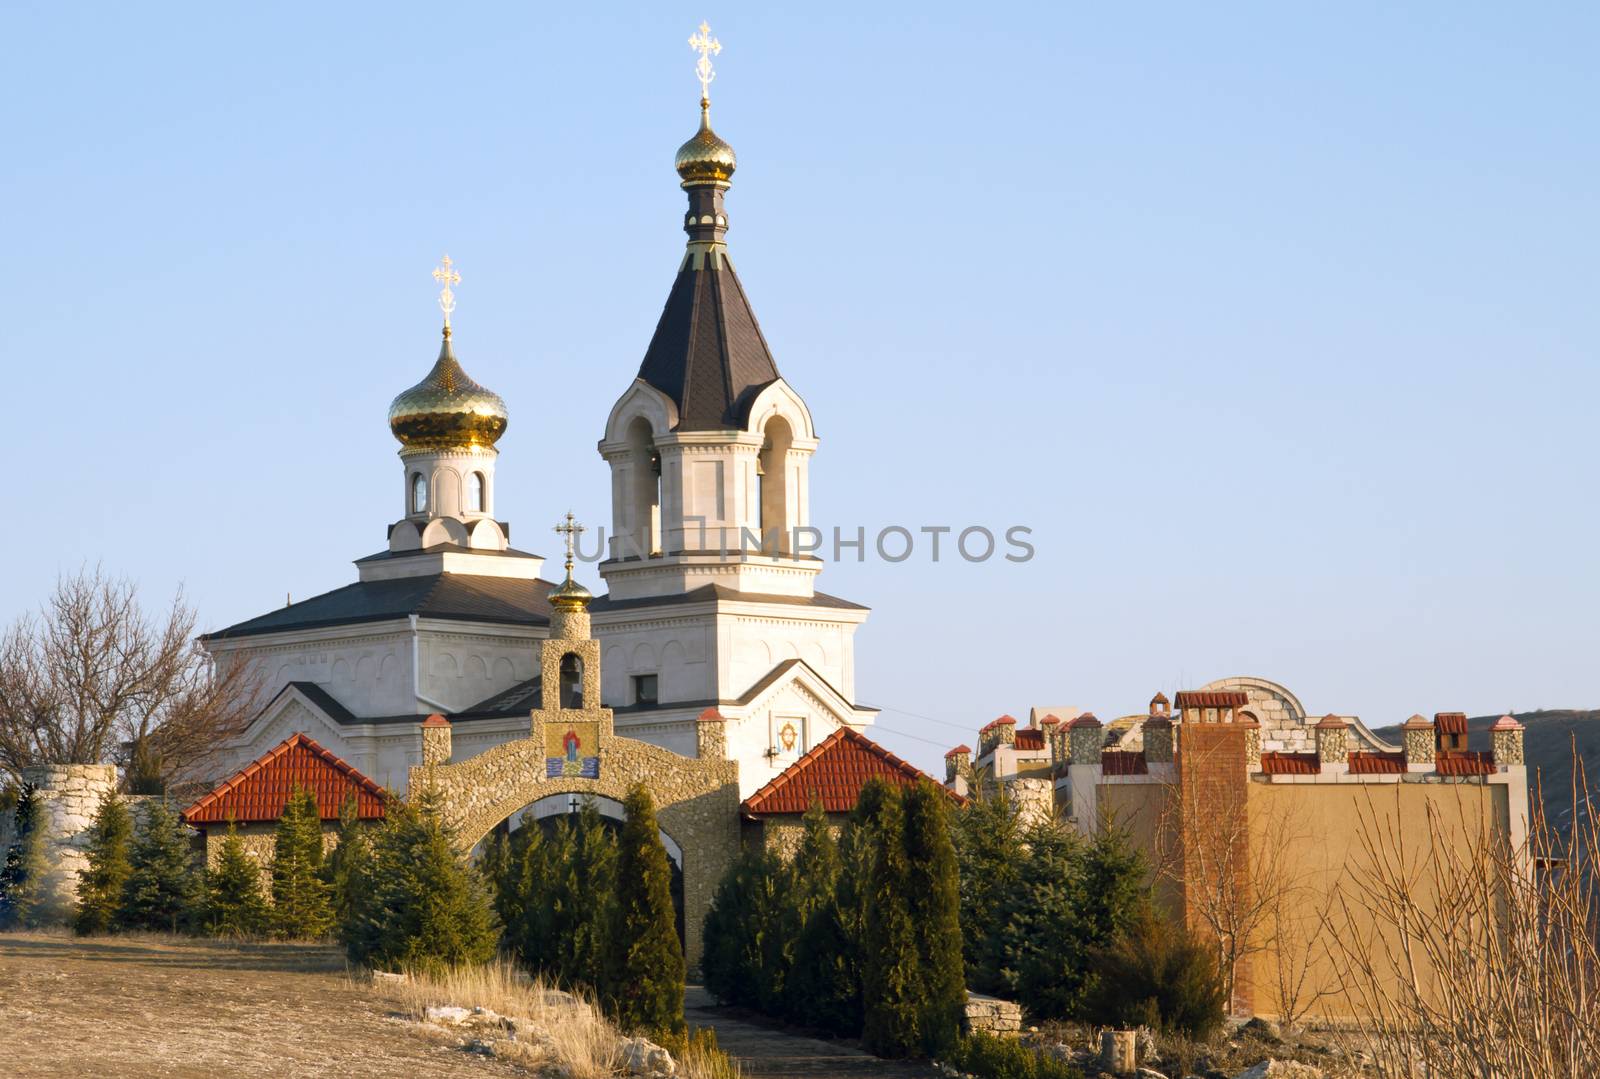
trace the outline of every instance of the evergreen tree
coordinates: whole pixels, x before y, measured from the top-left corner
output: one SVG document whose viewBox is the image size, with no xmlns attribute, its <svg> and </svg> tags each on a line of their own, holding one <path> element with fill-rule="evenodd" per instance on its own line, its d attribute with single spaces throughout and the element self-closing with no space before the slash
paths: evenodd
<svg viewBox="0 0 1600 1079">
<path fill-rule="evenodd" d="M 770 943 L 778 933 L 784 902 L 781 882 L 787 875 L 781 860 L 763 846 L 745 848 L 721 880 L 704 922 L 702 970 L 707 989 L 722 1002 L 766 1010 L 771 1006 L 772 994 L 768 987 L 773 979 L 782 981 L 782 971 L 773 971 L 768 967 L 781 952 Z"/>
<path fill-rule="evenodd" d="M 262 890 L 260 867 L 246 852 L 234 823 L 230 819 L 215 869 L 208 869 L 205 878 L 207 895 L 204 920 L 207 932 L 215 936 L 235 938 L 252 937 L 263 933 L 269 923 L 269 913 Z"/>
<path fill-rule="evenodd" d="M 579 812 L 577 826 L 574 831 L 570 873 L 565 874 L 563 942 L 561 977 L 568 984 L 594 990 L 600 984 L 607 955 L 606 940 L 613 918 L 617 884 L 619 848 L 616 835 L 603 819 L 592 799 L 586 799 Z M 672 912 L 669 869 L 668 911 Z M 558 864 L 553 867 L 560 873 L 563 868 Z"/>
<path fill-rule="evenodd" d="M 476 867 L 469 865 L 458 851 L 455 834 L 442 817 L 437 793 L 427 789 L 413 802 L 391 801 L 383 827 L 376 833 L 367 885 L 360 894 L 347 938 L 347 950 L 352 961 L 377 968 L 435 970 L 455 965 L 484 963 L 495 955 L 499 934 L 487 887 Z"/>
<path fill-rule="evenodd" d="M 366 828 L 359 819 L 359 806 L 356 794 L 352 792 L 341 802 L 340 821 L 337 844 L 324 858 L 321 877 L 328 887 L 333 924 L 342 937 L 367 884 L 371 858 L 371 841 Z"/>
<path fill-rule="evenodd" d="M 177 814 L 162 800 L 152 800 L 145 804 L 139 820 L 130 854 L 130 871 L 115 922 L 118 929 L 176 932 L 188 929 L 197 904 L 198 881 L 191 844 L 181 829 Z"/>
<path fill-rule="evenodd" d="M 835 840 L 820 801 L 813 801 L 804 818 L 805 832 L 793 863 L 792 917 L 786 930 L 795 925 L 793 950 L 785 984 L 785 1014 L 792 1020 L 853 1037 L 860 1032 L 859 1007 L 850 1007 L 858 997 L 853 963 L 848 962 L 853 949 L 845 934 L 838 896 L 843 885 L 840 844 Z"/>
<path fill-rule="evenodd" d="M 529 973 L 541 974 L 562 984 L 573 985 L 568 972 L 572 946 L 570 938 L 575 922 L 570 913 L 576 888 L 576 847 L 572 828 L 564 818 L 547 828 L 533 821 L 518 831 L 527 833 L 516 862 L 518 876 L 515 884 L 522 908 L 519 922 L 506 928 L 519 939 L 516 949 Z M 592 976 L 586 984 L 593 986 Z"/>
<path fill-rule="evenodd" d="M 907 899 L 911 922 L 915 930 L 917 956 L 920 968 L 920 1051 L 931 1058 L 946 1053 L 959 1037 L 966 996 L 959 911 L 960 903 L 956 856 L 950 833 L 949 793 L 925 779 L 904 791 Z"/>
<path fill-rule="evenodd" d="M 905 1056 L 921 1045 L 921 969 L 908 895 L 910 880 L 905 847 L 905 821 L 901 793 L 880 777 L 875 777 L 862 787 L 858 808 L 870 834 L 871 867 L 864 896 L 865 914 L 862 950 L 863 1042 L 868 1050 L 880 1056 Z"/>
<path fill-rule="evenodd" d="M 626 817 L 617 849 L 615 902 L 606 939 L 602 996 L 614 1020 L 626 1031 L 681 1033 L 684 1029 L 683 994 L 685 969 L 671 892 L 671 872 L 666 852 L 660 840 L 653 801 L 647 788 L 641 783 L 631 790 L 625 802 Z"/>
<path fill-rule="evenodd" d="M 296 788 L 287 803 L 275 829 L 274 854 L 271 872 L 272 920 L 275 935 L 288 939 L 316 939 L 326 936 L 332 927 L 333 915 L 329 887 L 322 878 L 323 842 L 320 812 L 314 795 L 306 788 Z"/>
<path fill-rule="evenodd" d="M 103 797 L 90 831 L 87 852 L 88 867 L 79 873 L 78 904 L 74 922 L 74 931 L 80 935 L 102 934 L 111 931 L 131 871 L 130 852 L 133 833 L 133 821 L 126 802 L 114 789 Z"/>
<path fill-rule="evenodd" d="M 38 924 L 43 914 L 43 886 L 47 868 L 45 852 L 45 817 L 39 796 L 33 784 L 23 784 L 13 814 L 13 839 L 5 854 L 4 866 L 0 870 L 0 929 L 31 928 Z"/>
<path fill-rule="evenodd" d="M 964 954 L 968 982 L 976 991 L 1002 995 L 1010 990 L 1002 971 L 1006 963 L 1000 929 L 1003 924 L 1003 907 L 1010 892 L 1018 886 L 1024 861 L 1022 842 L 1023 829 L 1016 803 L 1001 790 L 991 793 L 981 791 L 955 814 L 954 829 L 960 886 L 960 922 L 965 929 Z"/>
</svg>

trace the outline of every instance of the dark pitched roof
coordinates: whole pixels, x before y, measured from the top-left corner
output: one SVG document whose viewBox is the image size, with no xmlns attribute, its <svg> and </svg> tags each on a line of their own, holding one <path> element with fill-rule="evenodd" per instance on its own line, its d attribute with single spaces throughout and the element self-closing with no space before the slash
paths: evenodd
<svg viewBox="0 0 1600 1079">
<path fill-rule="evenodd" d="M 291 688 L 297 690 L 313 702 L 328 718 L 341 723 L 357 722 L 357 717 L 318 684 L 308 681 L 290 681 L 279 695 Z"/>
<path fill-rule="evenodd" d="M 181 813 L 185 823 L 266 822 L 279 820 L 291 794 L 298 788 L 310 789 L 316 800 L 322 820 L 337 820 L 344 800 L 350 792 L 356 794 L 358 819 L 382 819 L 388 795 L 384 789 L 303 733 L 295 733 L 193 803 Z"/>
<path fill-rule="evenodd" d="M 546 596 L 555 585 L 546 581 L 445 573 L 413 577 L 357 582 L 206 635 L 208 640 L 398 618 L 413 614 L 445 620 L 526 625 L 548 625 L 550 609 Z"/>
<path fill-rule="evenodd" d="M 679 431 L 742 428 L 747 424 L 749 406 L 760 390 L 780 377 L 738 277 L 725 254 L 701 257 L 685 256 L 637 376 L 671 398 L 679 409 Z"/>
<path fill-rule="evenodd" d="M 528 680 L 520 682 L 453 715 L 453 719 L 476 719 L 525 714 L 538 706 L 542 676 L 536 676 Z"/>
<path fill-rule="evenodd" d="M 782 814 L 804 814 L 814 798 L 820 800 L 826 812 L 848 812 L 854 809 L 862 786 L 872 777 L 881 776 L 898 786 L 911 786 L 929 776 L 858 732 L 841 727 L 743 802 L 740 810 L 749 815 Z"/>
</svg>

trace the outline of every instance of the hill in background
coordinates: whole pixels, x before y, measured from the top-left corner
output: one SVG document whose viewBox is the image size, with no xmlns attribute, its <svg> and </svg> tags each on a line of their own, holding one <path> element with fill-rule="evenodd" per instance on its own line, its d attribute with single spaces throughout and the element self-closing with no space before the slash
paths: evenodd
<svg viewBox="0 0 1600 1079">
<path fill-rule="evenodd" d="M 1600 785 L 1600 710 L 1549 709 L 1513 714 L 1525 727 L 1525 755 L 1529 773 L 1530 797 L 1542 801 L 1545 817 L 1564 835 L 1572 825 L 1574 807 L 1572 768 L 1574 743 L 1584 773 L 1592 784 Z M 1499 716 L 1469 717 L 1469 746 L 1473 749 L 1490 749 L 1488 728 Z M 1374 731 L 1382 738 L 1398 746 L 1403 740 L 1400 726 L 1391 726 Z M 1587 816 L 1591 805 L 1580 793 L 1579 798 L 1585 803 L 1577 808 Z"/>
</svg>

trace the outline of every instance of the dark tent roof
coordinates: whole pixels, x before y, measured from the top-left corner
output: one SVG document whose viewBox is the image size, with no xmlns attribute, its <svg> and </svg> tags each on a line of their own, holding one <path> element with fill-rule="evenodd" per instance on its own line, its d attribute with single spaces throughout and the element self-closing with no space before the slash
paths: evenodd
<svg viewBox="0 0 1600 1079">
<path fill-rule="evenodd" d="M 413 615 L 446 620 L 526 625 L 548 625 L 550 609 L 546 595 L 555 586 L 547 581 L 444 573 L 412 577 L 358 582 L 285 607 L 207 635 L 207 639 L 221 639 L 318 627 L 391 619 Z"/>
<path fill-rule="evenodd" d="M 672 398 L 679 410 L 679 431 L 742 428 L 747 422 L 749 406 L 760 390 L 780 377 L 741 284 L 724 251 L 702 257 L 688 254 L 677 276 L 640 369 L 638 377 Z"/>
</svg>

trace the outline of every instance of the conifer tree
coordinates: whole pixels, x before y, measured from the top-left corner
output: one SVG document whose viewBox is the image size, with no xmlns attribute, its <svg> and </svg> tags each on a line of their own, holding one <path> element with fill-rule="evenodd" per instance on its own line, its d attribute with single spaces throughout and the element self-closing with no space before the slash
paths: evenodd
<svg viewBox="0 0 1600 1079">
<path fill-rule="evenodd" d="M 246 852 L 234 822 L 230 820 L 215 869 L 207 869 L 205 880 L 207 893 L 204 918 L 206 931 L 214 936 L 237 938 L 258 936 L 268 927 L 269 913 L 262 890 L 260 866 Z"/>
<path fill-rule="evenodd" d="M 920 1052 L 931 1058 L 946 1053 L 959 1037 L 966 996 L 956 856 L 951 837 L 949 818 L 950 799 L 947 792 L 925 779 L 904 791 L 907 898 L 911 922 L 915 930 L 917 959 L 920 967 L 919 1018 Z"/>
<path fill-rule="evenodd" d="M 592 989 L 600 984 L 606 959 L 606 939 L 610 929 L 616 897 L 619 848 L 616 833 L 605 821 L 592 799 L 586 799 L 580 808 L 577 825 L 572 834 L 573 850 L 564 900 L 566 904 L 568 935 L 561 976 L 566 983 Z M 669 878 L 668 909 L 672 909 Z"/>
<path fill-rule="evenodd" d="M 31 928 L 38 924 L 42 915 L 43 885 L 47 867 L 45 853 L 45 820 L 40 798 L 33 784 L 24 784 L 13 812 L 13 839 L 5 853 L 4 865 L 0 870 L 0 929 Z"/>
<path fill-rule="evenodd" d="M 702 970 L 707 989 L 723 1003 L 772 1010 L 772 981 L 782 982 L 783 971 L 768 967 L 782 958 L 772 941 L 779 931 L 785 898 L 779 881 L 788 874 L 780 859 L 761 845 L 744 849 L 720 882 L 704 922 Z"/>
<path fill-rule="evenodd" d="M 1085 917 L 1091 902 L 1085 871 L 1085 842 L 1061 822 L 1041 822 L 1027 830 L 1023 870 L 1001 906 L 998 935 L 1004 951 L 1007 995 L 1024 1002 L 1030 1013 L 1040 1018 L 1063 1019 L 1077 1015 L 1085 1001 L 1088 950 L 1100 941 Z"/>
<path fill-rule="evenodd" d="M 288 801 L 275 829 L 274 852 L 271 874 L 272 922 L 275 935 L 287 939 L 314 939 L 326 936 L 334 923 L 328 884 L 322 879 L 323 843 L 320 812 L 314 795 L 306 788 L 297 788 Z"/>
<path fill-rule="evenodd" d="M 457 836 L 442 817 L 438 793 L 426 789 L 412 802 L 391 801 L 387 818 L 374 840 L 369 886 L 359 900 L 346 947 L 353 962 L 384 969 L 414 969 L 434 971 L 456 965 L 484 963 L 495 955 L 499 934 L 486 882 L 457 848 Z"/>
<path fill-rule="evenodd" d="M 914 1051 L 921 1043 L 921 973 L 915 928 L 912 923 L 908 896 L 909 880 L 905 843 L 905 819 L 901 794 L 880 777 L 875 777 L 862 787 L 858 808 L 870 828 L 871 869 L 866 882 L 862 972 L 864 1010 L 862 1040 L 867 1049 L 879 1056 L 900 1057 Z"/>
<path fill-rule="evenodd" d="M 955 814 L 954 835 L 959 872 L 962 925 L 968 928 L 963 945 L 968 982 L 977 991 L 1002 995 L 1010 989 L 1003 974 L 1005 960 L 1000 928 L 1003 924 L 1003 907 L 1013 889 L 1017 887 L 1025 860 L 1022 843 L 1023 830 L 1017 803 L 1001 789 L 993 791 L 978 790 L 973 798 Z"/>
<path fill-rule="evenodd" d="M 565 966 L 571 950 L 571 924 L 570 910 L 573 892 L 575 846 L 571 826 L 563 818 L 547 828 L 538 822 L 529 822 L 520 830 L 528 833 L 517 860 L 518 878 L 516 885 L 522 904 L 521 918 L 515 927 L 508 925 L 508 933 L 514 929 L 519 942 L 517 948 L 523 964 L 530 973 L 541 974 L 562 984 L 572 985 Z"/>
<path fill-rule="evenodd" d="M 371 841 L 366 828 L 359 819 L 359 805 L 356 793 L 350 792 L 341 804 L 337 845 L 323 859 L 322 878 L 327 885 L 334 926 L 342 936 L 362 893 L 367 884 L 371 855 Z"/>
<path fill-rule="evenodd" d="M 684 958 L 677 933 L 668 857 L 660 840 L 653 801 L 647 788 L 641 783 L 631 790 L 625 802 L 626 817 L 617 849 L 615 902 L 605 946 L 604 980 L 601 996 L 616 1023 L 627 1031 L 682 1033 L 684 1029 Z"/>
<path fill-rule="evenodd" d="M 130 855 L 133 832 L 133 821 L 126 802 L 114 789 L 102 799 L 89 834 L 89 843 L 86 851 L 88 866 L 79 872 L 78 903 L 74 921 L 75 932 L 82 936 L 111 932 L 131 870 Z"/>
<path fill-rule="evenodd" d="M 841 883 L 841 854 L 820 801 L 814 799 L 804 818 L 804 834 L 793 861 L 792 884 L 784 932 L 794 940 L 785 986 L 785 1014 L 793 1021 L 832 1030 L 855 1023 L 857 1029 L 848 1032 L 852 1035 L 859 1032 L 859 1022 L 831 1010 L 836 1000 L 851 997 L 846 976 L 849 972 L 841 962 L 849 947 L 839 915 L 837 893 Z"/>
<path fill-rule="evenodd" d="M 118 929 L 176 932 L 188 929 L 192 921 L 197 903 L 198 883 L 191 844 L 181 829 L 177 814 L 162 800 L 147 801 L 140 814 L 130 855 L 130 872 L 116 919 Z"/>
</svg>

